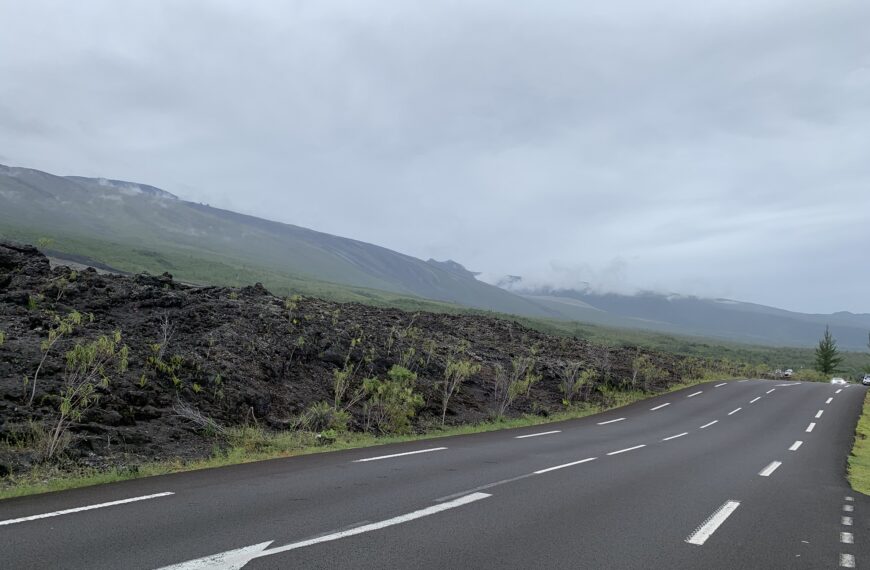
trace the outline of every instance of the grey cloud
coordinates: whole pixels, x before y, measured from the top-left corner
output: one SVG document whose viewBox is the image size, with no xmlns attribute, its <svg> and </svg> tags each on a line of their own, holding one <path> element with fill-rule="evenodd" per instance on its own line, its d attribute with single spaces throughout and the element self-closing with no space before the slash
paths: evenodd
<svg viewBox="0 0 870 570">
<path fill-rule="evenodd" d="M 0 148 L 9 162 L 57 172 L 135 180 L 160 186 L 188 198 L 373 242 L 421 257 L 453 258 L 488 275 L 516 274 L 564 286 L 591 280 L 618 290 L 650 289 L 733 297 L 799 309 L 870 311 L 870 303 L 860 284 L 870 281 L 866 250 L 870 192 L 870 101 L 866 96 L 870 83 L 870 5 L 847 0 L 795 2 L 778 1 L 648 2 L 623 0 L 605 3 L 403 2 L 80 2 L 66 6 L 36 1 L 5 7 L 0 49 Z"/>
</svg>

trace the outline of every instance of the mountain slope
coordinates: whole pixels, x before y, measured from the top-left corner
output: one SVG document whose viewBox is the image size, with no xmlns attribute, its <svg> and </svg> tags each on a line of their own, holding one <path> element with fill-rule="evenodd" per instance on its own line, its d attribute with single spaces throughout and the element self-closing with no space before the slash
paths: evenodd
<svg viewBox="0 0 870 570">
<path fill-rule="evenodd" d="M 181 278 L 196 281 L 203 278 L 185 263 L 173 262 L 166 252 L 174 253 L 176 258 L 204 256 L 215 263 L 225 265 L 224 274 L 260 269 L 279 273 L 300 281 L 316 281 L 379 290 L 489 310 L 533 316 L 559 316 L 531 301 L 475 279 L 470 272 L 457 271 L 455 262 L 427 262 L 377 246 L 292 225 L 274 222 L 182 200 L 167 192 L 150 186 L 115 180 L 55 176 L 38 170 L 0 166 L 0 231 L 9 237 L 32 240 L 39 235 L 54 238 L 57 246 L 73 253 L 83 253 L 97 260 L 127 271 L 151 269 L 157 264 Z M 80 245 L 94 240 L 127 251 L 111 260 L 101 258 L 100 251 L 82 252 L 79 247 L 68 247 L 77 240 Z M 153 264 L 144 259 L 137 265 L 136 258 L 151 258 Z"/>
</svg>

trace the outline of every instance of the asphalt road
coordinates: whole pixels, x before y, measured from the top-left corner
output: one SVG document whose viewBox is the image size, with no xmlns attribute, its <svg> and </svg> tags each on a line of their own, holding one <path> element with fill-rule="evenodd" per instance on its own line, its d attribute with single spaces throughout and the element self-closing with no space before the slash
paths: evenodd
<svg viewBox="0 0 870 570">
<path fill-rule="evenodd" d="M 292 458 L 153 478 L 0 502 L 0 568 L 246 568 L 668 568 L 870 568 L 870 498 L 850 490 L 843 474 L 865 391 L 864 387 L 751 380 L 698 386 L 599 415 L 557 424 Z"/>
</svg>

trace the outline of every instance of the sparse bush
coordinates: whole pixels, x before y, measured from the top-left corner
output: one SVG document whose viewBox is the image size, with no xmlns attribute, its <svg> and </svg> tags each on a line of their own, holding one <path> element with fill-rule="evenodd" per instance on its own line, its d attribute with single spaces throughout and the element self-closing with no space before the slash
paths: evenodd
<svg viewBox="0 0 870 570">
<path fill-rule="evenodd" d="M 25 388 L 28 382 L 32 383 L 31 392 L 28 402 L 28 406 L 31 406 L 36 394 L 38 377 L 51 351 L 63 337 L 72 334 L 76 327 L 81 325 L 84 319 L 83 315 L 77 311 L 72 311 L 65 317 L 54 316 L 54 325 L 50 327 L 49 331 L 48 338 L 41 343 L 40 349 L 43 355 L 32 379 L 25 378 Z M 88 319 L 93 322 L 93 315 L 89 315 Z"/>
<path fill-rule="evenodd" d="M 111 336 L 101 336 L 92 342 L 78 343 L 66 354 L 67 363 L 63 381 L 57 418 L 50 436 L 46 456 L 47 460 L 55 456 L 71 422 L 80 420 L 84 412 L 99 401 L 98 387 L 108 387 L 111 379 L 109 375 L 113 368 L 117 373 L 122 373 L 127 369 L 128 348 L 121 344 L 121 333 L 117 331 Z"/>
<path fill-rule="evenodd" d="M 225 432 L 225 436 L 230 446 L 240 449 L 247 453 L 258 452 L 262 451 L 269 446 L 269 438 L 265 432 L 258 426 L 247 425 L 229 428 Z"/>
<path fill-rule="evenodd" d="M 496 373 L 494 380 L 493 398 L 496 406 L 496 416 L 501 418 L 510 407 L 515 399 L 525 392 L 529 391 L 532 384 L 541 378 L 533 374 L 532 368 L 534 364 L 534 359 L 530 357 L 516 357 L 511 362 L 511 367 L 509 371 L 498 363 L 495 368 Z"/>
<path fill-rule="evenodd" d="M 563 403 L 566 407 L 571 405 L 576 397 L 581 394 L 584 387 L 591 384 L 594 380 L 596 374 L 593 369 L 581 370 L 585 363 L 577 361 L 568 361 L 560 363 L 557 370 L 560 380 L 559 388 L 563 396 Z"/>
<path fill-rule="evenodd" d="M 419 407 L 423 405 L 423 397 L 414 391 L 417 375 L 411 371 L 394 364 L 388 373 L 388 379 L 369 378 L 363 381 L 363 390 L 368 399 L 364 405 L 367 429 L 373 429 L 383 433 L 407 433 L 411 426 L 410 421 Z"/>
<path fill-rule="evenodd" d="M 303 428 L 309 431 L 316 432 L 321 432 L 330 430 L 339 433 L 343 433 L 347 430 L 351 418 L 349 413 L 342 409 L 338 409 L 332 406 L 327 401 L 321 401 L 310 406 L 302 415 L 300 419 L 300 423 Z"/>
<path fill-rule="evenodd" d="M 448 360 L 444 373 L 444 379 L 440 382 L 442 406 L 441 425 L 445 425 L 447 408 L 451 398 L 460 388 L 464 381 L 480 371 L 480 365 L 467 360 L 457 360 L 452 356 Z"/>
<path fill-rule="evenodd" d="M 0 347 L 1 347 L 5 344 L 6 338 L 6 334 L 4 331 L 0 330 Z"/>
<path fill-rule="evenodd" d="M 637 382 L 639 378 L 642 382 L 644 391 L 649 391 L 650 387 L 657 381 L 665 377 L 666 373 L 662 370 L 656 367 L 648 355 L 644 354 L 638 354 L 632 361 L 632 373 L 631 384 L 633 389 L 637 388 Z"/>
<path fill-rule="evenodd" d="M 203 431 L 205 435 L 226 437 L 228 431 L 213 419 L 205 415 L 197 409 L 179 400 L 172 408 L 176 415 L 191 422 Z"/>
</svg>

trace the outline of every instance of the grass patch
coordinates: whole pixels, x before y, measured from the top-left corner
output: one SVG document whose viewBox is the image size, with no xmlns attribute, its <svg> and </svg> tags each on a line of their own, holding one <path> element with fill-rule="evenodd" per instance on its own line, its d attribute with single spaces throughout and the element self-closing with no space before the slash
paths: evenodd
<svg viewBox="0 0 870 570">
<path fill-rule="evenodd" d="M 848 478 L 853 489 L 864 494 L 870 495 L 870 390 L 865 396 L 862 414 L 857 425 L 855 437 L 848 464 Z"/>
<path fill-rule="evenodd" d="M 667 391 L 655 393 L 636 391 L 605 391 L 606 404 L 581 403 L 547 416 L 531 415 L 442 428 L 434 418 L 432 427 L 419 434 L 395 436 L 377 436 L 366 433 L 341 433 L 325 445 L 315 432 L 289 431 L 270 433 L 255 427 L 239 427 L 228 430 L 228 448 L 215 450 L 211 457 L 193 461 L 171 460 L 109 470 L 86 468 L 71 473 L 52 465 L 40 465 L 29 472 L 0 480 L 0 499 L 10 498 L 110 483 L 146 477 L 240 464 L 285 457 L 361 448 L 394 443 L 432 439 L 538 425 L 581 418 L 631 404 L 646 399 L 706 382 L 709 378 L 672 385 Z M 865 428 L 870 434 L 870 418 Z M 864 468 L 870 471 L 870 458 Z M 870 472 L 866 479 L 870 486 Z"/>
</svg>

